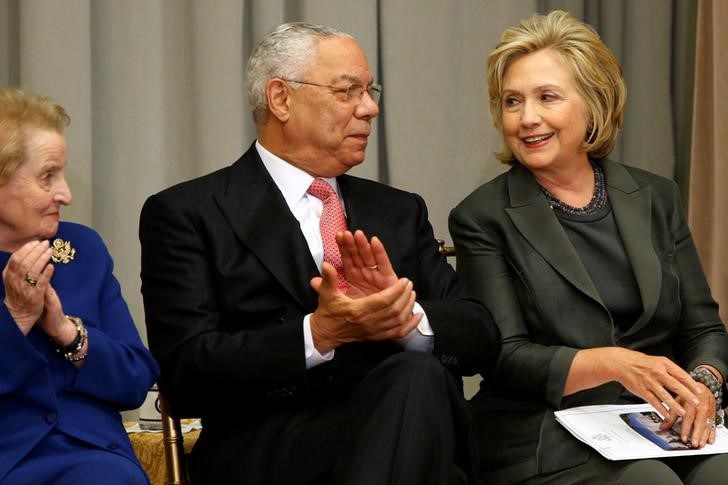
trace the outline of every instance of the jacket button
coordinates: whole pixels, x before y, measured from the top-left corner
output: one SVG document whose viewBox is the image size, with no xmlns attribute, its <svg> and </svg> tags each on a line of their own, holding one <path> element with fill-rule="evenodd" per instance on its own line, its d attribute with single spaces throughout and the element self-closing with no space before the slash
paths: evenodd
<svg viewBox="0 0 728 485">
<path fill-rule="evenodd" d="M 53 412 L 51 412 L 45 415 L 45 421 L 49 424 L 51 424 L 56 421 L 57 417 L 57 414 Z"/>
</svg>

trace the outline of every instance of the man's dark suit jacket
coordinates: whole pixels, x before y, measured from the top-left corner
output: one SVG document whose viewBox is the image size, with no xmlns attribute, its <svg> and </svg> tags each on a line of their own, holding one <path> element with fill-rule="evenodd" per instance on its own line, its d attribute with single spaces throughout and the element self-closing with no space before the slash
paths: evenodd
<svg viewBox="0 0 728 485">
<path fill-rule="evenodd" d="M 614 324 L 585 268 L 530 172 L 518 163 L 511 170 L 477 189 L 450 213 L 450 229 L 456 246 L 458 272 L 471 293 L 487 305 L 502 333 L 503 345 L 494 380 L 486 380 L 484 388 L 472 401 L 481 442 L 481 468 L 492 469 L 510 467 L 511 479 L 560 470 L 583 463 L 588 457 L 587 449 L 557 424 L 552 411 L 580 405 L 619 403 L 637 399 L 615 382 L 564 397 L 562 392 L 572 360 L 578 349 L 617 345 L 650 354 L 667 356 L 686 370 L 701 364 L 711 364 L 726 376 L 728 365 L 728 337 L 708 287 L 679 200 L 678 190 L 673 181 L 604 159 L 600 161 L 605 171 L 609 201 L 641 294 L 643 314 L 619 340 L 615 340 Z"/>
<path fill-rule="evenodd" d="M 300 227 L 253 146 L 232 166 L 170 188 L 149 198 L 142 209 L 140 228 L 142 248 L 142 286 L 150 348 L 161 365 L 160 388 L 179 413 L 205 416 L 205 430 L 234 416 L 298 409 L 322 397 L 317 386 L 362 373 L 402 347 L 392 342 L 352 344 L 337 349 L 334 360 L 306 371 L 302 319 L 317 307 L 317 296 L 308 281 L 319 274 Z M 434 353 L 454 373 L 469 374 L 496 359 L 499 341 L 497 330 L 481 302 L 466 298 L 452 268 L 439 253 L 423 200 L 419 196 L 345 174 L 338 178 L 350 230 L 362 229 L 369 237 L 377 235 L 384 243 L 397 275 L 410 279 L 434 331 Z"/>
</svg>

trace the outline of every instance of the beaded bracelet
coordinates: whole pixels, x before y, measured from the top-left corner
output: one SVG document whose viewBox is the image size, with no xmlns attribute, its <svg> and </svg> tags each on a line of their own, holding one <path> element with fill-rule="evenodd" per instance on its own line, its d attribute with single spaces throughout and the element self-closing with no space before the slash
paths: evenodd
<svg viewBox="0 0 728 485">
<path fill-rule="evenodd" d="M 723 424 L 722 401 L 723 390 L 722 389 L 722 385 L 717 377 L 709 370 L 703 367 L 699 367 L 690 372 L 690 375 L 694 380 L 703 384 L 713 393 L 716 403 L 716 418 L 715 423 L 717 427 Z"/>
<path fill-rule="evenodd" d="M 71 362 L 77 362 L 83 360 L 86 356 L 85 354 L 79 357 L 76 356 L 83 348 L 88 336 L 87 330 L 80 318 L 67 315 L 65 317 L 71 321 L 75 325 L 77 333 L 73 341 L 69 344 L 65 346 L 56 346 L 55 351 L 63 356 L 63 358 Z"/>
</svg>

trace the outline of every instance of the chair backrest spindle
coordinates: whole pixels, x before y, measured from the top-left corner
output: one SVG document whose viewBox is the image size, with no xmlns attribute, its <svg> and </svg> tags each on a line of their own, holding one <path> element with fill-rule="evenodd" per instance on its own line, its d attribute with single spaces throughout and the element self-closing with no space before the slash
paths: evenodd
<svg viewBox="0 0 728 485">
<path fill-rule="evenodd" d="M 162 419 L 164 453 L 166 465 L 166 485 L 188 485 L 188 480 L 185 460 L 184 445 L 180 419 L 175 416 L 170 404 L 160 392 L 159 397 L 160 408 Z"/>
</svg>

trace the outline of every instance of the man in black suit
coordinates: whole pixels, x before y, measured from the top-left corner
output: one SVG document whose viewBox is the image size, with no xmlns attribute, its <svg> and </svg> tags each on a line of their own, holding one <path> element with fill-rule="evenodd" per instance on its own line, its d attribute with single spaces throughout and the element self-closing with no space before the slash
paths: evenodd
<svg viewBox="0 0 728 485">
<path fill-rule="evenodd" d="M 485 307 L 465 297 L 452 269 L 440 254 L 420 196 L 343 174 L 363 161 L 372 119 L 377 117 L 379 86 L 374 84 L 364 52 L 350 35 L 322 26 L 298 23 L 281 25 L 258 44 L 248 63 L 248 92 L 259 138 L 234 165 L 150 196 L 141 214 L 142 286 L 150 347 L 161 365 L 160 387 L 178 413 L 203 416 L 203 431 L 190 460 L 192 477 L 198 483 L 246 483 L 427 484 L 460 483 L 473 477 L 466 412 L 457 375 L 478 372 L 496 358 L 499 335 Z M 324 202 L 307 191 L 315 180 L 336 196 Z M 328 227 L 331 217 L 345 226 Z"/>
</svg>

